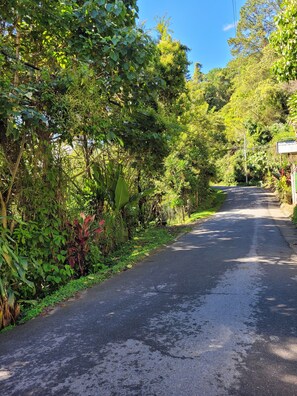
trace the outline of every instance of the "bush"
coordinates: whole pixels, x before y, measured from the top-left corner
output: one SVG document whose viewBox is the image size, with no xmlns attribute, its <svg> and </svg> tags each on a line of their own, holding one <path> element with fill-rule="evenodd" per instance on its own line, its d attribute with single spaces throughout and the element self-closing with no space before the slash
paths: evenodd
<svg viewBox="0 0 297 396">
<path fill-rule="evenodd" d="M 73 271 L 67 263 L 67 251 L 66 246 L 68 235 L 67 230 L 62 230 L 62 226 L 60 220 L 51 219 L 41 227 L 38 223 L 33 221 L 25 222 L 19 222 L 13 233 L 13 237 L 16 243 L 19 252 L 22 256 L 27 257 L 28 263 L 28 267 L 27 276 L 34 284 L 37 292 L 32 294 L 32 290 L 27 288 L 23 288 L 22 293 L 22 298 L 27 299 L 35 298 L 36 295 L 40 297 L 44 296 L 49 292 L 56 289 L 60 285 L 66 283 L 73 274 Z"/>
<path fill-rule="evenodd" d="M 10 237 L 10 231 L 4 228 L 1 228 L 0 233 L 0 330 L 10 324 L 15 322 L 20 312 L 20 306 L 17 300 L 23 287 L 26 287 L 34 290 L 34 284 L 27 279 L 28 264 L 27 259 L 19 255 L 17 243 Z"/>
<path fill-rule="evenodd" d="M 284 203 L 288 203 L 291 204 L 292 202 L 291 187 L 288 183 L 287 177 L 283 175 L 277 182 L 276 188 L 280 201 Z"/>
<path fill-rule="evenodd" d="M 68 261 L 76 276 L 78 277 L 86 275 L 90 272 L 91 263 L 90 258 L 90 251 L 92 242 L 96 241 L 96 240 L 103 231 L 104 220 L 97 222 L 95 220 L 95 215 L 92 216 L 81 213 L 79 219 L 75 219 L 72 223 L 67 223 L 70 231 L 70 237 L 67 243 Z M 91 252 L 94 260 L 94 248 Z"/>
</svg>

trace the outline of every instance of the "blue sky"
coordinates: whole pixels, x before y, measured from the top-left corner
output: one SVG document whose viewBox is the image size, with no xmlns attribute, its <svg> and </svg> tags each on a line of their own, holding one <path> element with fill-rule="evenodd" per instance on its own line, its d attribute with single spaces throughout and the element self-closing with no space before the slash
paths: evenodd
<svg viewBox="0 0 297 396">
<path fill-rule="evenodd" d="M 233 4 L 232 0 L 186 0 L 182 1 L 178 0 L 138 0 L 139 11 L 139 22 L 145 22 L 146 29 L 152 29 L 156 24 L 157 17 L 163 17 L 170 18 L 170 27 L 173 31 L 173 37 L 189 47 L 191 50 L 188 54 L 189 59 L 192 63 L 198 62 L 202 63 L 204 73 L 216 67 L 224 67 L 231 58 L 231 56 L 227 40 L 235 35 L 233 9 Z M 233 0 L 236 6 L 237 12 L 236 18 L 238 21 L 240 9 L 246 0 Z M 193 68 L 193 64 L 189 67 L 192 74 Z"/>
</svg>

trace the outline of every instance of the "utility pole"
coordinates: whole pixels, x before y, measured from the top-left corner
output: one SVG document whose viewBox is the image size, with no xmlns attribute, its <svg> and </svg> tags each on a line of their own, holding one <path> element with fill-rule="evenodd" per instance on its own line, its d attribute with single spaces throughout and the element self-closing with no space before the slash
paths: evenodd
<svg viewBox="0 0 297 396">
<path fill-rule="evenodd" d="M 247 160 L 247 147 L 246 134 L 246 130 L 244 133 L 244 150 L 243 148 L 244 154 L 244 163 L 245 173 L 246 183 L 248 186 L 248 177 Z"/>
</svg>

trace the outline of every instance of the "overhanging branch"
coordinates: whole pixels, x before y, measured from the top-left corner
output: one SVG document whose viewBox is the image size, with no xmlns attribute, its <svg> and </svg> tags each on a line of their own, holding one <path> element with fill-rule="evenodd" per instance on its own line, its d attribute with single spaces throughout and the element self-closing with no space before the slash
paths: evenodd
<svg viewBox="0 0 297 396">
<path fill-rule="evenodd" d="M 41 71 L 42 70 L 38 67 L 27 62 L 23 61 L 12 55 L 10 55 L 4 51 L 2 48 L 0 51 L 1 55 L 2 54 L 8 59 L 12 59 L 16 61 L 17 62 L 21 62 L 24 66 L 28 67 L 37 71 Z"/>
</svg>

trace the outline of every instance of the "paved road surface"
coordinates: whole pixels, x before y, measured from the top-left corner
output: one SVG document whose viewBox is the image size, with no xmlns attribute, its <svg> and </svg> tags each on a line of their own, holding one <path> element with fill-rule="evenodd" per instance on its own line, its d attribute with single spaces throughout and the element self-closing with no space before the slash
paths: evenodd
<svg viewBox="0 0 297 396">
<path fill-rule="evenodd" d="M 271 195 L 260 188 L 228 188 L 228 197 L 221 211 L 167 248 L 150 257 L 130 271 L 125 272 L 85 292 L 78 301 L 70 301 L 47 317 L 41 317 L 0 336 L 0 396 L 13 395 L 77 395 L 92 396 L 119 395 L 155 396 L 277 395 L 297 395 L 297 263 L 295 254 L 282 235 L 289 230 L 287 220 L 279 218 L 276 223 L 272 217 L 279 216 L 279 210 L 271 199 Z"/>
</svg>

